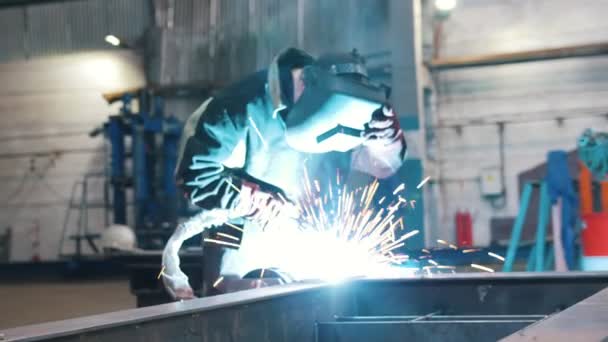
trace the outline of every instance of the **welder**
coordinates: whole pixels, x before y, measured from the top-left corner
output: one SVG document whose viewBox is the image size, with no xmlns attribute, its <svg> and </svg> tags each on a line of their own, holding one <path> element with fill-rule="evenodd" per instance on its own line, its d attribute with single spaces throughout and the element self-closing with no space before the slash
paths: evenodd
<svg viewBox="0 0 608 342">
<path fill-rule="evenodd" d="M 221 91 L 205 101 L 188 119 L 182 138 L 176 175 L 177 181 L 192 204 L 201 208 L 200 220 L 180 225 L 169 240 L 163 254 L 163 280 L 168 291 L 176 299 L 194 298 L 187 276 L 179 269 L 178 251 L 183 241 L 199 233 L 212 239 L 221 240 L 221 235 L 233 237 L 227 245 L 233 245 L 238 238 L 242 249 L 260 229 L 260 207 L 273 208 L 273 212 L 291 213 L 303 187 L 303 174 L 305 167 L 311 178 L 322 182 L 329 181 L 338 174 L 345 180 L 350 173 L 366 174 L 378 178 L 390 177 L 401 167 L 406 155 L 406 142 L 397 117 L 388 103 L 386 90 L 370 85 L 364 60 L 358 53 L 329 54 L 316 59 L 304 51 L 289 48 L 276 56 L 267 70 L 260 71 Z M 221 274 L 244 275 L 252 265 L 239 258 L 238 248 L 221 247 L 216 244 L 204 244 L 203 295 L 213 294 L 213 284 Z"/>
</svg>

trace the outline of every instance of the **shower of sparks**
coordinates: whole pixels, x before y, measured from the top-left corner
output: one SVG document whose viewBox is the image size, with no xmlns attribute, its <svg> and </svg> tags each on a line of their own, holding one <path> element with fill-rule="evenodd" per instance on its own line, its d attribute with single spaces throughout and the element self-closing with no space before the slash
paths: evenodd
<svg viewBox="0 0 608 342">
<path fill-rule="evenodd" d="M 505 261 L 505 258 L 499 255 L 492 252 L 488 252 L 488 255 L 499 260 L 503 262 Z"/>
<path fill-rule="evenodd" d="M 471 267 L 488 272 L 496 272 L 491 268 L 476 264 L 471 264 Z"/>
<path fill-rule="evenodd" d="M 165 266 L 163 265 L 157 277 L 157 279 L 158 279 L 162 278 L 160 277 L 164 275 Z"/>
<path fill-rule="evenodd" d="M 405 184 L 403 183 L 401 183 L 398 187 L 394 189 L 393 194 L 394 195 L 395 195 L 405 189 Z"/>
<path fill-rule="evenodd" d="M 420 182 L 417 186 L 417 190 L 418 189 L 422 188 L 425 184 L 430 178 L 430 176 L 428 176 Z"/>
<path fill-rule="evenodd" d="M 241 240 L 237 237 L 227 234 L 219 232 L 215 233 L 219 236 L 221 236 L 235 241 L 239 241 Z"/>
<path fill-rule="evenodd" d="M 215 288 L 223 281 L 224 277 L 222 276 L 221 276 L 213 283 L 213 287 Z"/>
<path fill-rule="evenodd" d="M 237 244 L 223 241 L 209 238 L 205 238 L 204 241 L 205 242 L 213 243 L 226 246 L 238 248 L 240 247 L 240 244 Z"/>
<path fill-rule="evenodd" d="M 340 173 L 335 181 L 322 186 L 317 180 L 311 180 L 305 167 L 303 174 L 304 178 L 302 194 L 297 203 L 301 215 L 292 231 L 283 224 L 274 224 L 275 229 L 266 229 L 268 240 L 276 241 L 271 248 L 275 250 L 274 255 L 281 254 L 281 259 L 274 262 L 280 265 L 269 265 L 265 267 L 276 267 L 296 278 L 315 277 L 325 279 L 332 279 L 345 277 L 379 275 L 389 269 L 395 272 L 394 265 L 399 265 L 408 260 L 409 256 L 397 253 L 397 250 L 405 246 L 406 240 L 418 234 L 420 230 L 412 230 L 402 234 L 406 229 L 402 218 L 397 215 L 397 210 L 407 204 L 407 200 L 394 197 L 383 197 L 379 202 L 376 196 L 380 185 L 377 179 L 362 188 L 350 189 L 347 184 L 340 185 Z M 300 249 L 313 250 L 313 253 L 299 252 Z M 286 235 L 293 242 L 284 243 Z M 376 202 L 384 206 L 375 207 Z"/>
<path fill-rule="evenodd" d="M 430 259 L 426 261 L 429 261 L 427 262 L 435 266 L 436 266 L 440 265 L 435 261 L 431 259 Z"/>
<path fill-rule="evenodd" d="M 244 229 L 232 224 L 228 222 L 225 222 L 226 225 L 241 232 L 244 232 Z"/>
<path fill-rule="evenodd" d="M 466 250 L 462 250 L 462 253 L 466 254 L 469 253 L 476 252 L 479 250 L 477 249 L 464 249 Z"/>
<path fill-rule="evenodd" d="M 251 116 L 248 117 L 248 118 L 252 126 L 262 142 L 262 143 L 266 149 L 267 145 L 268 146 L 265 140 Z"/>
</svg>

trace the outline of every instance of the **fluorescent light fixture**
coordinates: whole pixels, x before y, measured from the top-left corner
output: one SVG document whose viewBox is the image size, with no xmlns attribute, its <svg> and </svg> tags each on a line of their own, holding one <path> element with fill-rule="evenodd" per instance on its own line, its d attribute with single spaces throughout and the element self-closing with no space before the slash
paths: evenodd
<svg viewBox="0 0 608 342">
<path fill-rule="evenodd" d="M 106 35 L 105 37 L 105 41 L 110 44 L 114 46 L 119 46 L 121 42 L 120 39 L 113 35 Z"/>
<path fill-rule="evenodd" d="M 448 12 L 452 10 L 456 7 L 457 1 L 455 0 L 435 0 L 435 6 L 437 10 L 444 12 Z"/>
</svg>

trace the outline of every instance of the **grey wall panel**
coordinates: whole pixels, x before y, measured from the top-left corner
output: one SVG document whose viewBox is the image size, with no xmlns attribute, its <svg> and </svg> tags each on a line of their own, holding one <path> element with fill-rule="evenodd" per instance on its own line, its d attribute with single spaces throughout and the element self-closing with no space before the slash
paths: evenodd
<svg viewBox="0 0 608 342">
<path fill-rule="evenodd" d="M 24 28 L 26 24 L 25 19 L 25 10 L 22 8 L 10 8 L 5 10 L 0 11 L 0 40 L 2 47 L 0 50 L 0 62 L 13 59 L 20 59 L 25 58 L 24 43 Z"/>
<path fill-rule="evenodd" d="M 166 39 L 163 52 L 167 58 L 161 61 L 164 70 L 172 75 L 153 78 L 175 81 L 205 81 L 216 84 L 230 83 L 257 69 L 267 67 L 273 56 L 284 48 L 298 45 L 314 54 L 331 51 L 348 51 L 356 47 L 363 53 L 386 50 L 388 46 L 388 0 L 361 3 L 353 0 L 322 1 L 318 0 L 229 0 L 173 1 L 167 0 L 156 6 L 173 14 L 173 28 L 164 28 L 170 32 L 162 34 Z"/>
<path fill-rule="evenodd" d="M 443 214 L 438 225 L 438 239 L 455 240 L 454 212 L 466 209 L 474 213 L 474 245 L 486 245 L 492 240 L 490 223 L 493 218 L 502 219 L 517 215 L 519 208 L 518 174 L 544 162 L 550 150 L 574 150 L 577 138 L 586 127 L 605 130 L 607 120 L 593 115 L 605 113 L 608 106 L 608 56 L 587 57 L 447 71 L 439 73 L 436 78 L 437 96 L 437 124 L 463 124 L 460 132 L 452 128 L 438 129 L 440 168 L 445 178 L 441 192 Z M 462 0 L 444 23 L 439 57 L 453 57 L 524 51 L 605 41 L 608 33 L 604 12 L 608 11 L 608 2 L 588 0 L 574 2 L 566 0 L 508 1 Z M 471 125 L 471 121 L 494 122 L 499 121 L 518 121 L 505 127 L 506 160 L 505 164 L 507 199 L 506 208 L 494 209 L 481 195 L 478 180 L 481 168 L 499 167 L 498 130 L 496 125 Z M 559 116 L 569 118 L 560 123 L 555 119 Z"/>
</svg>

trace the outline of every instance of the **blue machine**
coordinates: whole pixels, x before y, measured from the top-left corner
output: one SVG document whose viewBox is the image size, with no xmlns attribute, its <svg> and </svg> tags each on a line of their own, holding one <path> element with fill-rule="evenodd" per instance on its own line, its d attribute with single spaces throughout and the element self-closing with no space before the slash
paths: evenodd
<svg viewBox="0 0 608 342">
<path fill-rule="evenodd" d="M 146 249 L 157 249 L 162 247 L 176 224 L 180 208 L 186 208 L 185 202 L 178 193 L 173 176 L 177 161 L 179 141 L 183 125 L 177 118 L 164 114 L 162 97 L 153 94 L 151 90 L 144 89 L 133 93 L 127 93 L 109 100 L 110 103 L 118 101 L 123 102 L 119 114 L 111 116 L 101 129 L 96 130 L 93 134 L 103 132 L 111 146 L 109 175 L 112 192 L 113 223 L 118 224 L 133 224 L 138 240 L 138 247 Z M 132 109 L 134 100 L 138 101 L 138 112 Z M 132 200 L 128 199 L 129 189 L 133 189 Z"/>
</svg>

